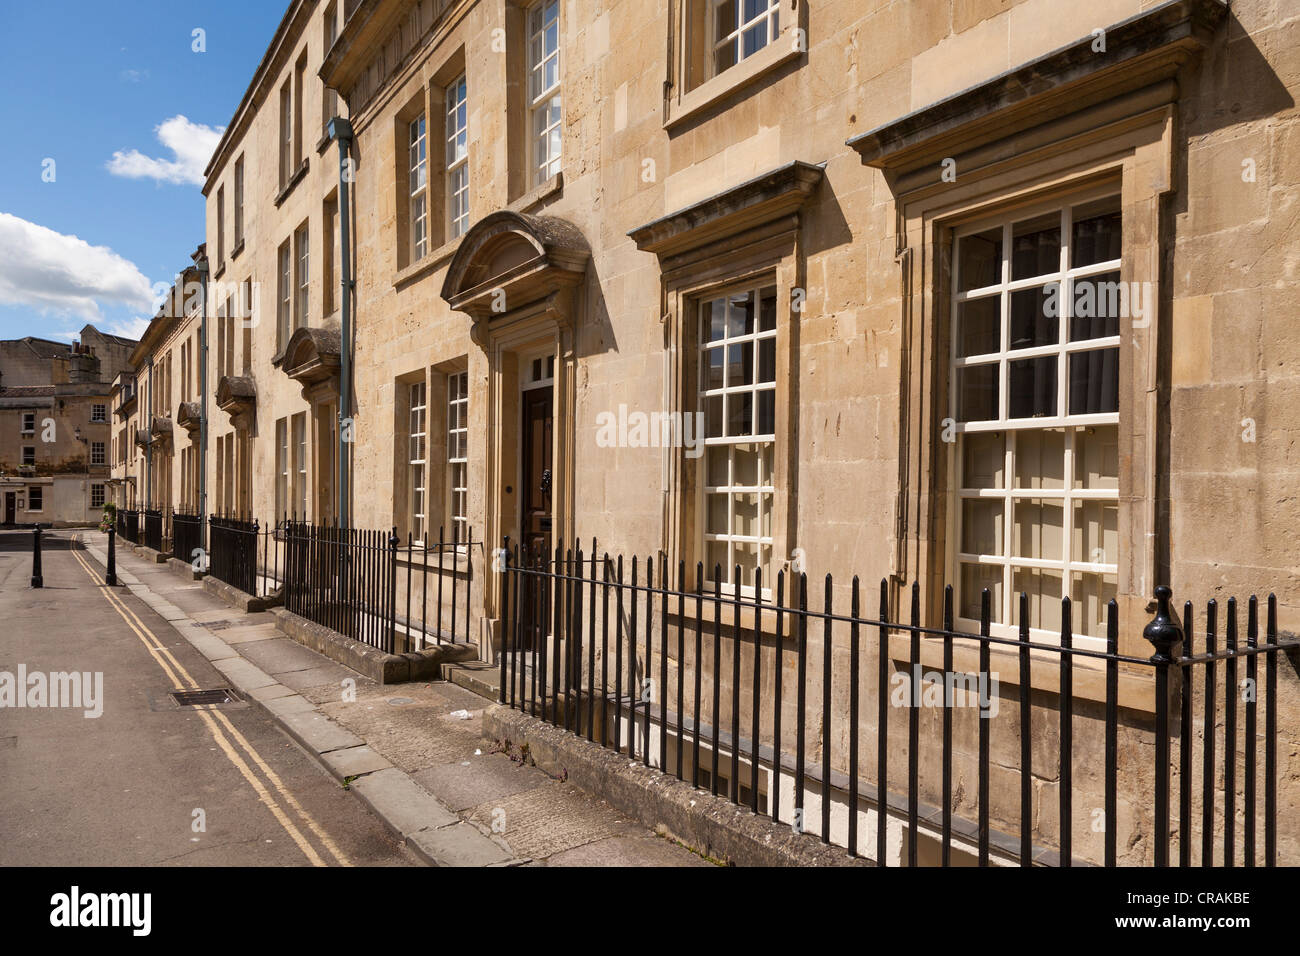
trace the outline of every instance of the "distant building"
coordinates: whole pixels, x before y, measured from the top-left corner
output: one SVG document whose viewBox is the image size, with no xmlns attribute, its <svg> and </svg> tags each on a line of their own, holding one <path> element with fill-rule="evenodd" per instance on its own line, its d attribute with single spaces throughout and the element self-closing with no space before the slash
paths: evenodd
<svg viewBox="0 0 1300 956">
<path fill-rule="evenodd" d="M 109 404 L 110 383 L 126 366 L 135 341 L 103 333 L 89 324 L 81 330 L 79 342 L 63 343 L 31 337 L 0 342 L 0 520 L 5 526 L 41 524 L 59 527 L 97 523 L 107 495 L 110 447 Z"/>
</svg>

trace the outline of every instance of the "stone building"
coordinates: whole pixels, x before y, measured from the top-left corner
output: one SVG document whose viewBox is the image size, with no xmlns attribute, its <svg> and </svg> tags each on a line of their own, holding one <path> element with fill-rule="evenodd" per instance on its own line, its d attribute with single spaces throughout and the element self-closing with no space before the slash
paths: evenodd
<svg viewBox="0 0 1300 956">
<path fill-rule="evenodd" d="M 130 366 L 113 384 L 114 429 L 113 476 L 117 504 L 132 509 L 162 511 L 167 518 L 173 512 L 196 514 L 200 511 L 200 474 L 202 306 L 204 291 L 198 264 L 205 252 L 201 246 L 192 257 L 196 262 L 180 273 L 130 356 Z M 233 345 L 224 322 L 219 325 L 219 342 L 228 348 Z"/>
<path fill-rule="evenodd" d="M 62 343 L 32 337 L 0 342 L 0 509 L 0 521 L 5 525 L 41 525 L 64 527 L 98 523 L 108 492 L 111 435 L 108 414 L 112 380 L 126 366 L 133 341 L 104 333 L 87 324 L 76 342 Z"/>
<path fill-rule="evenodd" d="M 692 570 L 687 585 L 747 596 L 782 570 L 836 575 L 835 604 L 846 607 L 848 578 L 884 579 L 894 608 L 919 581 L 922 618 L 937 622 L 950 583 L 958 627 L 978 627 L 980 592 L 990 590 L 993 633 L 1016 635 L 1023 591 L 1033 640 L 1059 642 L 1062 597 L 1073 599 L 1075 646 L 1104 648 L 1106 602 L 1119 602 L 1121 653 L 1149 657 L 1141 632 L 1158 582 L 1193 601 L 1275 591 L 1282 632 L 1300 630 L 1295 413 L 1300 336 L 1295 332 L 1300 16 L 1271 0 L 1104 0 L 1090 5 L 1044 0 L 538 0 L 366 0 L 344 4 L 294 0 L 207 170 L 207 245 L 214 289 L 208 321 L 238 332 L 208 362 L 215 403 L 208 476 L 215 508 L 335 519 L 340 445 L 348 450 L 350 524 L 461 540 L 452 572 L 479 580 L 474 618 L 483 659 L 500 649 L 500 607 L 488 553 L 506 539 L 539 550 L 594 539 L 610 553 L 661 555 Z M 1300 858 L 1297 769 L 1289 765 L 1281 798 L 1284 853 Z M 1300 742 L 1295 671 L 1284 667 L 1283 741 Z M 1139 724 L 1152 709 L 1150 685 L 1126 680 L 1124 706 Z M 339 423 L 340 362 L 352 356 L 351 415 Z M 349 162 L 324 128 L 335 112 L 349 119 Z M 1058 687 L 1040 668 L 1032 686 L 1050 714 Z M 350 292 L 354 335 L 341 342 L 339 309 Z M 1033 794 L 1047 808 L 1060 782 L 1041 777 Z M 1143 815 L 1137 798 L 1120 809 L 1132 827 Z M 344 263 L 340 216 L 352 226 Z M 342 168 L 352 203 L 339 205 Z"/>
</svg>

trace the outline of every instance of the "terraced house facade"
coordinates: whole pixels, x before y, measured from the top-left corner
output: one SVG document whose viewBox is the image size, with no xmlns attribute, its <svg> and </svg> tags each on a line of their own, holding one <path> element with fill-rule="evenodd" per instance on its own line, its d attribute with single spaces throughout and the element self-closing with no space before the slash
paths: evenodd
<svg viewBox="0 0 1300 956">
<path fill-rule="evenodd" d="M 955 628 L 977 631 L 987 590 L 990 634 L 1060 647 L 1066 596 L 1074 648 L 1106 651 L 1109 601 L 1117 602 L 1119 654 L 1150 657 L 1142 632 L 1158 583 L 1195 602 L 1275 591 L 1278 633 L 1300 629 L 1296 547 L 1296 277 L 1300 15 L 1278 0 L 1124 0 L 1069 5 L 1052 0 L 363 0 L 293 1 L 207 171 L 209 510 L 397 531 L 397 605 L 407 602 L 407 571 L 437 554 L 443 576 L 470 583 L 469 639 L 489 663 L 516 639 L 493 552 L 506 541 L 535 553 L 576 544 L 684 568 L 683 589 L 770 603 L 777 574 L 804 572 L 845 608 L 852 574 L 884 581 L 888 605 L 905 609 L 916 584 L 919 619 L 939 623 L 950 584 Z M 738 661 L 762 667 L 752 709 L 728 719 L 769 723 L 782 706 L 773 679 L 797 666 L 758 610 L 725 631 Z M 1074 782 L 1041 772 L 1030 787 L 1034 838 L 1052 844 L 1054 800 L 1069 785 L 1100 807 L 1101 748 L 1077 756 Z M 810 687 L 811 726 L 836 727 L 827 770 L 849 773 L 848 690 Z M 1300 766 L 1281 761 L 1279 854 L 1300 860 Z M 1151 858 L 1150 815 L 1140 794 L 1116 806 L 1130 862 Z M 1126 672 L 1118 686 L 1126 726 L 1145 726 L 1157 708 L 1151 676 Z M 1300 716 L 1295 668 L 1281 666 L 1277 738 L 1292 755 Z M 664 648 L 629 665 L 676 686 L 696 665 Z M 1022 781 L 993 773 L 993 824 L 1018 820 Z M 1039 667 L 1031 681 L 1036 715 L 1060 713 L 1055 671 Z M 954 813 L 973 815 L 974 764 L 959 764 Z M 1076 810 L 1074 853 L 1100 859 L 1100 836 Z M 1017 729 L 1053 755 L 1063 743 L 1037 716 Z M 1081 717 L 1100 727 L 1100 691 L 1080 681 Z M 759 786 L 765 807 L 788 782 L 765 765 Z M 870 644 L 864 672 L 908 659 Z M 903 744 L 885 763 L 906 778 L 910 758 Z M 873 702 L 858 720 L 867 739 L 879 728 Z M 1139 743 L 1116 759 L 1146 760 Z M 820 630 L 806 652 L 821 661 Z"/>
</svg>

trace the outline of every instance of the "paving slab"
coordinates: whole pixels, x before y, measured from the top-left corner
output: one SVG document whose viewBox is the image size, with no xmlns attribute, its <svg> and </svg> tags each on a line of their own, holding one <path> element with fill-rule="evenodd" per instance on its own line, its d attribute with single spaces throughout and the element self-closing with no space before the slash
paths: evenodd
<svg viewBox="0 0 1300 956">
<path fill-rule="evenodd" d="M 377 814 L 404 835 L 411 835 L 423 830 L 445 826 L 459 822 L 460 818 L 413 781 L 409 776 L 395 769 L 382 769 L 356 780 L 351 786 Z"/>
<path fill-rule="evenodd" d="M 192 629 L 186 631 L 183 636 L 201 653 L 210 661 L 215 661 L 240 658 L 239 653 L 210 633 L 201 629 Z"/>
<path fill-rule="evenodd" d="M 276 683 L 273 678 L 249 662 L 241 658 L 229 658 L 213 661 L 214 666 L 232 681 L 240 691 L 249 691 Z"/>
<path fill-rule="evenodd" d="M 675 866 L 712 867 L 716 865 L 663 838 L 652 835 L 610 837 L 554 854 L 545 861 L 547 867 L 616 867 L 647 866 L 652 867 Z"/>
<path fill-rule="evenodd" d="M 540 859 L 607 838 L 645 832 L 644 828 L 631 823 L 609 807 L 570 785 L 557 783 L 551 787 L 532 790 L 485 803 L 467 814 L 470 820 L 485 827 L 503 826 L 501 836 L 517 855 Z"/>
<path fill-rule="evenodd" d="M 320 754 L 340 749 L 362 745 L 363 740 L 327 718 L 314 712 L 281 714 L 277 716 L 291 734 L 310 750 Z"/>
<path fill-rule="evenodd" d="M 503 755 L 486 754 L 429 768 L 413 774 L 414 779 L 454 810 L 461 811 L 553 783 L 552 779 L 539 769 L 514 763 Z"/>
<path fill-rule="evenodd" d="M 512 855 L 469 823 L 463 822 L 436 829 L 426 829 L 407 835 L 407 840 L 414 850 L 435 865 L 453 867 L 477 867 L 503 864 L 512 860 Z"/>
<path fill-rule="evenodd" d="M 272 625 L 255 625 L 253 626 L 240 626 L 221 629 L 213 632 L 219 634 L 222 640 L 229 644 L 239 644 L 257 641 L 273 640 L 283 637 L 282 633 Z"/>
<path fill-rule="evenodd" d="M 292 714 L 301 714 L 315 711 L 315 705 L 310 701 L 296 694 L 290 694 L 262 702 L 273 715 L 282 716 Z"/>
<path fill-rule="evenodd" d="M 278 680 L 297 691 L 329 684 L 336 688 L 340 688 L 342 681 L 349 678 L 354 679 L 358 676 L 356 672 L 342 665 L 331 663 L 326 663 L 307 669 L 280 673 L 276 675 Z"/>
<path fill-rule="evenodd" d="M 253 699 L 264 702 L 270 701 L 285 697 L 296 696 L 293 690 L 279 683 L 275 683 L 266 687 L 253 689 L 249 692 L 248 696 Z"/>
<path fill-rule="evenodd" d="M 299 671 L 322 666 L 330 662 L 325 658 L 288 637 L 281 637 L 253 643 L 241 649 L 242 655 L 269 673 L 277 675 L 292 671 Z M 217 634 L 225 634 L 221 630 Z"/>
<path fill-rule="evenodd" d="M 337 750 L 323 755 L 323 760 L 339 779 L 350 777 L 357 777 L 393 767 L 392 764 L 367 745 Z"/>
</svg>

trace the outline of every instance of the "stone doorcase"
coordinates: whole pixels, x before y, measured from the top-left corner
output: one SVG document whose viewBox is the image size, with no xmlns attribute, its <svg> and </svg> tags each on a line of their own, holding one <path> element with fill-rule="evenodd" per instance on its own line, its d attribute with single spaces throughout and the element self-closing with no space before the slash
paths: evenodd
<svg viewBox="0 0 1300 956">
<path fill-rule="evenodd" d="M 483 583 L 483 629 L 480 635 L 480 659 L 493 661 L 500 638 L 500 577 L 489 557 L 507 537 L 514 544 L 520 537 L 521 414 L 520 393 L 527 376 L 524 360 L 540 355 L 554 356 L 553 410 L 554 418 L 553 477 L 551 490 L 553 541 L 569 544 L 575 533 L 574 496 L 575 333 L 584 306 L 583 285 L 591 249 L 580 231 L 566 220 L 501 211 L 481 219 L 465 235 L 448 269 L 441 295 L 452 309 L 467 314 L 472 322 L 471 339 L 482 352 L 483 364 L 470 360 L 471 396 L 481 395 L 483 414 L 471 411 L 470 447 L 483 458 L 482 510 L 484 554 L 472 554 L 475 573 Z M 482 369 L 485 382 L 474 370 Z"/>
</svg>

